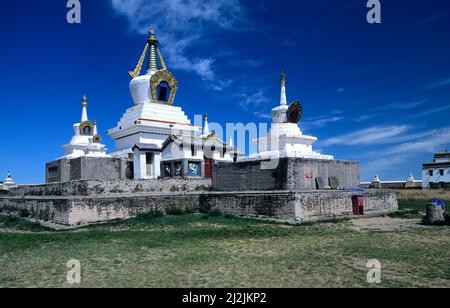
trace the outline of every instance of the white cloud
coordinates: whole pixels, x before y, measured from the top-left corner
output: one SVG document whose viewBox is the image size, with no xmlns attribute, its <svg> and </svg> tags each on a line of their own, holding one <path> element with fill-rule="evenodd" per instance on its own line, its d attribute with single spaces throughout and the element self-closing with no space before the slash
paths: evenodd
<svg viewBox="0 0 450 308">
<path fill-rule="evenodd" d="M 421 117 L 436 113 L 448 110 L 449 108 L 450 110 L 450 105 L 446 105 L 448 106 L 444 106 L 428 110 L 418 113 L 415 114 L 410 117 L 413 118 Z"/>
<path fill-rule="evenodd" d="M 326 116 L 322 116 L 324 117 L 319 117 L 306 119 L 300 123 L 301 127 L 305 130 L 308 130 L 316 128 L 320 128 L 325 127 L 333 123 L 339 122 L 345 119 L 344 117 L 340 116 L 332 116 L 328 117 Z"/>
<path fill-rule="evenodd" d="M 213 90 L 220 92 L 223 91 L 231 86 L 234 82 L 235 81 L 230 79 L 228 80 L 220 80 L 213 84 L 212 86 Z"/>
<path fill-rule="evenodd" d="M 141 34 L 146 34 L 151 26 L 157 30 L 157 35 L 163 46 L 163 53 L 168 59 L 168 63 L 174 68 L 196 73 L 203 78 L 210 80 L 214 78 L 213 66 L 215 59 L 210 57 L 195 57 L 189 53 L 192 47 L 201 41 L 204 45 L 207 36 L 216 29 L 230 30 L 243 19 L 244 12 L 239 0 L 160 0 L 156 1 L 138 0 L 112 0 L 112 5 L 116 12 L 127 17 L 129 21 L 131 29 Z"/>
<path fill-rule="evenodd" d="M 391 170 L 394 166 L 398 166 L 402 164 L 409 164 L 411 156 L 405 155 L 397 155 L 395 156 L 391 156 L 377 159 L 372 161 L 366 162 L 361 164 L 361 174 L 362 178 L 366 179 L 370 179 L 377 175 L 378 175 L 382 178 L 383 172 Z M 407 175 L 404 175 L 406 180 Z"/>
<path fill-rule="evenodd" d="M 390 155 L 393 154 L 408 154 L 420 152 L 426 152 L 433 153 L 439 150 L 443 150 L 444 146 L 450 144 L 450 126 L 445 128 L 439 129 L 431 132 L 431 134 L 424 136 L 419 140 L 412 142 L 406 142 L 390 148 L 386 149 L 385 153 Z"/>
<path fill-rule="evenodd" d="M 261 119 L 269 120 L 272 119 L 272 115 L 271 117 L 270 113 L 258 111 L 256 112 L 254 112 L 253 115 Z"/>
<path fill-rule="evenodd" d="M 261 106 L 261 105 L 269 102 L 269 100 L 262 89 L 252 94 L 247 94 L 249 93 L 244 92 L 240 94 L 240 100 L 239 105 L 246 110 L 249 110 L 256 107 Z"/>
<path fill-rule="evenodd" d="M 448 86 L 450 85 L 450 78 L 446 78 L 448 79 L 443 79 L 429 84 L 427 87 L 429 89 L 436 89 Z"/>
<path fill-rule="evenodd" d="M 342 87 L 337 89 L 337 92 L 341 93 L 350 92 L 356 92 L 368 89 L 368 87 L 349 88 L 346 88 Z"/>
<path fill-rule="evenodd" d="M 438 19 L 440 19 L 444 17 L 448 16 L 448 12 L 440 12 L 438 13 L 437 13 L 428 17 L 417 21 L 417 23 L 422 24 L 427 24 L 432 22 Z"/>
<path fill-rule="evenodd" d="M 419 99 L 421 100 L 417 100 L 409 102 L 395 102 L 370 109 L 374 111 L 377 110 L 405 110 L 412 109 L 412 108 L 420 106 L 426 103 L 428 101 L 425 99 Z"/>
<path fill-rule="evenodd" d="M 352 146 L 357 145 L 365 145 L 380 144 L 393 143 L 393 138 L 399 136 L 407 131 L 408 131 L 409 127 L 405 125 L 400 126 L 377 126 L 365 129 L 360 130 L 340 136 L 331 138 L 323 141 L 322 143 L 324 146 L 339 145 L 348 145 Z"/>
</svg>

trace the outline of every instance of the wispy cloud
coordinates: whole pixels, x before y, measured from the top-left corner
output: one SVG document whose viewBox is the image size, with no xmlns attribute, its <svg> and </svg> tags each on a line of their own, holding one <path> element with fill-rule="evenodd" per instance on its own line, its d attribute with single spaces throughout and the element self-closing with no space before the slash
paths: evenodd
<svg viewBox="0 0 450 308">
<path fill-rule="evenodd" d="M 239 106 L 246 110 L 249 110 L 256 107 L 260 107 L 260 106 L 269 102 L 269 100 L 263 90 L 260 90 L 256 92 L 251 94 L 250 94 L 246 92 L 242 92 L 239 96 L 240 97 Z"/>
<path fill-rule="evenodd" d="M 427 89 L 436 89 L 448 86 L 450 86 L 450 78 L 446 78 L 446 79 L 439 80 L 431 83 L 426 86 Z"/>
<path fill-rule="evenodd" d="M 301 122 L 300 126 L 305 130 L 310 130 L 316 128 L 322 128 L 327 126 L 333 123 L 339 122 L 345 119 L 343 116 L 338 116 L 334 115 L 336 116 L 324 116 L 312 118 L 308 118 Z"/>
<path fill-rule="evenodd" d="M 404 111 L 421 106 L 429 101 L 426 99 L 421 99 L 417 100 L 400 102 L 394 102 L 382 105 L 377 106 L 368 110 L 368 113 L 359 115 L 353 118 L 354 121 L 358 123 L 367 121 L 376 117 L 380 116 L 385 115 L 385 111 Z"/>
<path fill-rule="evenodd" d="M 405 125 L 399 126 L 377 126 L 364 129 L 360 130 L 322 141 L 322 145 L 326 146 L 337 145 L 346 145 L 351 146 L 360 145 L 364 145 L 383 144 L 395 142 L 393 139 L 408 131 L 409 127 Z"/>
<path fill-rule="evenodd" d="M 111 0 L 113 8 L 120 14 L 126 16 L 129 21 L 132 30 L 142 34 L 147 33 L 150 27 L 157 28 L 159 38 L 164 47 L 164 52 L 170 64 L 174 68 L 196 73 L 203 78 L 210 80 L 214 78 L 214 71 L 213 66 L 215 58 L 198 56 L 191 52 L 187 55 L 193 46 L 207 43 L 208 38 L 215 30 L 230 31 L 238 24 L 244 19 L 245 13 L 239 0 L 161 0 L 157 1 L 137 0 Z"/>
<path fill-rule="evenodd" d="M 355 92 L 362 91 L 368 89 L 368 87 L 364 87 L 350 88 L 341 87 L 341 88 L 336 89 L 336 91 L 340 93 L 351 92 Z"/>
<path fill-rule="evenodd" d="M 418 140 L 411 142 L 406 142 L 390 148 L 384 150 L 385 153 L 390 155 L 395 154 L 400 154 L 422 152 L 427 152 L 432 153 L 438 150 L 443 150 L 444 146 L 450 144 L 450 127 L 446 127 L 444 128 L 432 131 L 432 133 Z"/>
<path fill-rule="evenodd" d="M 379 106 L 376 107 L 371 109 L 372 111 L 387 110 L 406 110 L 420 106 L 426 103 L 428 101 L 425 99 L 419 99 L 421 100 L 416 100 L 408 102 L 395 102 Z"/>
<path fill-rule="evenodd" d="M 258 112 L 254 112 L 253 115 L 261 119 L 269 120 L 272 119 L 272 115 L 271 117 L 270 112 L 256 111 Z"/>
<path fill-rule="evenodd" d="M 370 161 L 361 164 L 361 169 L 362 177 L 368 179 L 369 179 L 376 175 L 380 175 L 382 177 L 383 172 L 392 169 L 393 166 L 397 166 L 401 164 L 405 164 L 409 163 L 411 156 L 409 155 L 397 155 L 393 156 L 385 157 Z M 407 175 L 404 175 L 405 179 Z"/>
<path fill-rule="evenodd" d="M 419 24 L 427 24 L 439 19 L 443 18 L 448 16 L 450 14 L 447 12 L 440 12 L 435 14 L 419 20 L 416 22 Z"/>
<path fill-rule="evenodd" d="M 415 114 L 410 117 L 412 118 L 416 118 L 426 116 L 437 113 L 448 110 L 450 109 L 450 105 L 446 105 L 448 106 L 444 106 L 431 109 L 418 113 Z"/>
<path fill-rule="evenodd" d="M 379 115 L 380 114 L 376 114 L 372 113 L 371 114 L 367 114 L 358 116 L 353 119 L 354 121 L 358 123 L 363 122 L 364 122 L 375 117 Z"/>
<path fill-rule="evenodd" d="M 225 90 L 231 86 L 234 82 L 235 81 L 230 79 L 228 80 L 220 80 L 216 82 L 212 85 L 213 90 L 220 92 L 221 92 Z"/>
</svg>

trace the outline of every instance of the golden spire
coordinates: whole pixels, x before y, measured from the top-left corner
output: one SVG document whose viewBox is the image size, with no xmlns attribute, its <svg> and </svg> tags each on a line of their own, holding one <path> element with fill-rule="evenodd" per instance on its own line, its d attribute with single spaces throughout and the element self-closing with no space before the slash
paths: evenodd
<svg viewBox="0 0 450 308">
<path fill-rule="evenodd" d="M 134 71 L 130 71 L 129 74 L 132 78 L 136 78 L 140 75 L 145 58 L 148 51 L 148 56 L 147 71 L 158 71 L 158 59 L 161 65 L 163 71 L 167 69 L 166 64 L 163 58 L 160 50 L 158 46 L 159 42 L 156 36 L 155 37 L 155 32 L 153 28 L 149 29 L 149 33 L 144 51 L 142 53 L 140 58 Z"/>
<path fill-rule="evenodd" d="M 283 71 L 281 75 L 281 84 L 285 86 L 287 82 L 286 73 Z"/>
<path fill-rule="evenodd" d="M 158 46 L 157 51 L 158 55 L 162 68 L 162 70 L 166 70 L 167 68 L 165 62 L 163 58 L 160 50 Z"/>
<path fill-rule="evenodd" d="M 157 58 L 156 51 L 158 47 L 158 40 L 155 35 L 155 31 L 152 27 L 149 31 L 149 36 L 147 40 L 147 44 L 150 46 L 150 50 L 148 58 L 147 69 L 147 71 L 157 71 L 158 69 Z"/>
<path fill-rule="evenodd" d="M 82 105 L 83 107 L 87 107 L 88 103 L 87 105 L 87 99 L 86 95 L 83 95 L 82 100 Z"/>
<path fill-rule="evenodd" d="M 130 71 L 129 74 L 132 78 L 134 78 L 138 77 L 141 71 L 143 63 L 144 63 L 145 58 L 148 48 L 148 43 L 146 43 L 144 50 L 140 58 L 134 71 Z"/>
</svg>

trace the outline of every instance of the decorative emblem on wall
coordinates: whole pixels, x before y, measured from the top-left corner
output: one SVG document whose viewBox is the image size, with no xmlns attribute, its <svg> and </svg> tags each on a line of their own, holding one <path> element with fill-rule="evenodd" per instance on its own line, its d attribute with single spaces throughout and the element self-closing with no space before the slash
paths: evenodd
<svg viewBox="0 0 450 308">
<path fill-rule="evenodd" d="M 287 113 L 287 122 L 297 124 L 300 120 L 302 116 L 303 108 L 299 101 L 295 101 L 290 105 L 288 110 Z"/>
<path fill-rule="evenodd" d="M 175 176 L 182 176 L 182 162 L 178 162 L 176 163 L 175 164 Z"/>
<path fill-rule="evenodd" d="M 200 167 L 199 163 L 189 163 L 189 175 L 192 176 L 199 176 L 200 174 Z"/>
<path fill-rule="evenodd" d="M 178 82 L 174 75 L 170 71 L 162 69 L 156 72 L 151 78 L 150 82 L 150 86 L 152 98 L 152 102 L 156 103 L 167 104 L 173 105 L 174 101 L 178 88 Z M 169 97 L 167 101 L 158 101 L 158 86 L 165 81 L 169 85 L 170 91 Z"/>
</svg>

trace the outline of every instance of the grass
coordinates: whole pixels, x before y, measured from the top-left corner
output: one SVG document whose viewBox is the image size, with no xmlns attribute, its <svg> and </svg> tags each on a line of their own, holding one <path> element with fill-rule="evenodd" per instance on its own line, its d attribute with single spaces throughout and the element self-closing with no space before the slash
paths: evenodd
<svg viewBox="0 0 450 308">
<path fill-rule="evenodd" d="M 4 230 L 11 229 L 15 231 L 20 231 L 37 232 L 47 230 L 47 229 L 42 227 L 38 223 L 23 219 L 23 218 L 8 216 L 4 215 L 0 215 L 0 230 Z"/>
<path fill-rule="evenodd" d="M 442 227 L 411 228 L 388 232 L 372 230 L 356 231 L 352 229 L 350 221 L 316 224 L 304 226 L 292 226 L 245 219 L 229 216 L 190 215 L 161 217 L 160 213 L 150 213 L 133 219 L 68 231 L 49 231 L 20 218 L 11 219 L 0 215 L 0 287 L 72 287 L 65 282 L 67 271 L 66 264 L 71 258 L 80 260 L 82 268 L 82 287 L 347 287 L 370 287 L 366 282 L 366 261 L 375 257 L 383 264 L 381 287 L 450 287 L 450 257 L 447 250 L 450 245 L 450 228 Z"/>
<path fill-rule="evenodd" d="M 438 198 L 444 200 L 450 200 L 450 190 L 439 189 L 435 190 L 429 189 L 425 189 L 423 190 L 419 189 L 417 190 L 398 190 L 397 193 L 399 199 L 404 200 L 423 200 L 428 201 L 434 198 Z"/>
<path fill-rule="evenodd" d="M 416 217 L 420 217 L 424 216 L 426 212 L 426 208 L 429 201 L 429 200 L 407 199 L 408 200 L 400 199 L 398 200 L 399 204 L 399 210 L 404 213 L 409 213 L 416 216 Z M 446 206 L 446 212 L 450 214 L 450 200 L 443 200 L 443 201 Z"/>
<path fill-rule="evenodd" d="M 389 217 L 396 218 L 408 219 L 415 218 L 422 218 L 426 213 L 426 208 L 429 201 L 434 198 L 438 198 L 442 200 L 446 206 L 446 212 L 450 215 L 450 191 L 442 189 L 440 190 L 398 190 L 397 193 L 399 205 L 399 211 L 388 215 Z"/>
</svg>

